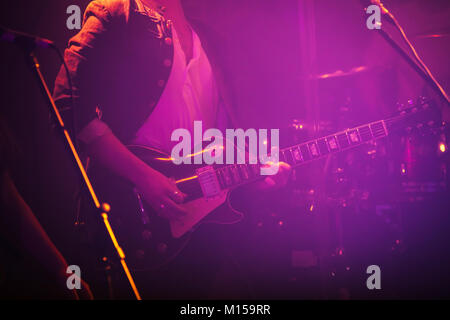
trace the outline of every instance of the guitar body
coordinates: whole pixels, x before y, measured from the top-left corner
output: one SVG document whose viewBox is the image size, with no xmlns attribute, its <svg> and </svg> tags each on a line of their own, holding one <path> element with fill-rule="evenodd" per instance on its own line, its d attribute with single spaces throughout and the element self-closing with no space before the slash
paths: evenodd
<svg viewBox="0 0 450 320">
<path fill-rule="evenodd" d="M 131 269 L 136 270 L 156 269 L 168 263 L 178 255 L 188 243 L 192 233 L 203 224 L 213 223 L 220 224 L 233 224 L 242 220 L 243 215 L 231 207 L 229 190 L 223 190 L 218 194 L 212 197 L 205 198 L 195 170 L 205 166 L 187 165 L 174 165 L 167 155 L 155 149 L 139 146 L 130 146 L 129 149 L 137 156 L 151 167 L 177 182 L 177 187 L 188 196 L 185 202 L 181 205 L 187 212 L 186 216 L 180 221 L 170 221 L 159 216 L 142 198 L 139 192 L 133 185 L 126 181 L 118 178 L 111 173 L 95 168 L 92 175 L 94 184 L 102 199 L 111 205 L 110 221 L 120 244 L 125 252 L 127 261 Z"/>
</svg>

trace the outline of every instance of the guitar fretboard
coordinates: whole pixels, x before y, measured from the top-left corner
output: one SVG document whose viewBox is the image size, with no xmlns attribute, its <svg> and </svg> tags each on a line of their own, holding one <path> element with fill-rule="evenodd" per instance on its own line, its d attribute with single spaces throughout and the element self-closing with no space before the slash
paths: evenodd
<svg viewBox="0 0 450 320">
<path fill-rule="evenodd" d="M 280 161 L 287 163 L 294 167 L 313 160 L 321 158 L 330 154 L 340 152 L 360 145 L 365 143 L 385 137 L 388 135 L 388 131 L 384 122 L 385 121 L 378 121 L 373 123 L 355 128 L 343 131 L 336 134 L 313 140 L 291 147 L 280 150 Z"/>
<path fill-rule="evenodd" d="M 280 150 L 279 157 L 279 161 L 287 163 L 293 167 L 296 167 L 314 160 L 322 158 L 331 154 L 340 152 L 387 136 L 388 130 L 386 122 L 382 120 L 365 125 L 350 129 L 331 135 L 317 139 L 312 140 L 287 148 Z M 215 170 L 222 189 L 232 188 L 252 182 L 265 177 L 260 175 L 260 164 L 240 164 L 236 165 L 228 165 Z"/>
</svg>

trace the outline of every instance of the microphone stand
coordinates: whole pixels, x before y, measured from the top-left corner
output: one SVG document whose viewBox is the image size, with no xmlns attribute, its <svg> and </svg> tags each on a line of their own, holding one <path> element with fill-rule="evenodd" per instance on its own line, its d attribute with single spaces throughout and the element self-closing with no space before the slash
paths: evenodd
<svg viewBox="0 0 450 320">
<path fill-rule="evenodd" d="M 402 28 L 397 20 L 393 14 L 382 4 L 380 0 L 371 0 L 371 3 L 378 5 L 383 14 L 388 20 L 392 24 L 399 30 L 403 37 L 410 47 L 418 61 L 421 65 L 415 62 L 407 52 L 401 47 L 397 43 L 388 33 L 381 28 L 377 30 L 386 42 L 396 51 L 400 54 L 400 55 L 416 72 L 432 89 L 436 91 L 439 96 L 446 102 L 447 106 L 450 106 L 450 101 L 448 95 L 431 73 L 428 68 L 418 55 L 415 49 L 408 39 Z"/>
<path fill-rule="evenodd" d="M 450 103 L 447 98 L 442 92 L 439 87 L 428 75 L 410 56 L 403 48 L 399 46 L 396 42 L 388 33 L 381 29 L 376 30 L 385 41 L 396 51 L 400 54 L 403 58 L 416 72 L 438 95 L 449 105 Z"/>
<path fill-rule="evenodd" d="M 139 292 L 125 260 L 125 256 L 124 252 L 120 246 L 109 222 L 108 215 L 111 209 L 110 205 L 106 203 L 102 203 L 97 196 L 73 142 L 66 127 L 45 80 L 40 68 L 40 64 L 34 52 L 35 47 L 40 43 L 32 43 L 29 41 L 24 41 L 20 42 L 16 42 L 20 48 L 24 51 L 27 60 L 34 71 L 40 86 L 45 96 L 48 100 L 51 114 L 55 117 L 58 128 L 63 136 L 66 143 L 70 150 L 83 179 L 84 183 L 88 189 L 92 200 L 97 210 L 101 217 L 120 260 L 122 267 L 135 296 L 137 300 L 142 300 Z M 59 52 L 57 46 L 56 48 L 50 40 L 47 47 L 51 48 Z"/>
</svg>

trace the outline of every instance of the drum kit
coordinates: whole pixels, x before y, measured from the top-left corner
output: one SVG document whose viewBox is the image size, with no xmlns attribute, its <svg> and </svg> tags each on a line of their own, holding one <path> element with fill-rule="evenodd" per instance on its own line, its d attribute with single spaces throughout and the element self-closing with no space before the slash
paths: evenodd
<svg viewBox="0 0 450 320">
<path fill-rule="evenodd" d="M 337 285 L 335 293 L 344 287 L 343 281 L 352 270 L 352 261 L 358 258 L 358 250 L 363 250 L 363 243 L 371 243 L 364 247 L 382 252 L 387 255 L 403 253 L 407 245 L 404 234 L 405 209 L 419 203 L 423 204 L 447 196 L 449 183 L 448 170 L 450 162 L 449 148 L 450 128 L 443 121 L 441 125 L 424 131 L 409 130 L 390 138 L 368 143 L 360 148 L 341 154 L 333 154 L 319 162 L 305 168 L 294 170 L 293 179 L 285 196 L 288 202 L 287 208 L 275 212 L 271 211 L 271 222 L 276 229 L 283 228 L 286 237 L 293 257 L 313 256 L 314 264 L 306 263 L 305 268 L 317 267 Z M 337 104 L 325 107 L 334 115 L 329 120 L 319 119 L 315 121 L 303 119 L 292 119 L 284 129 L 291 142 L 299 143 L 345 129 L 348 123 L 357 122 L 352 116 L 353 103 L 359 103 L 357 99 L 353 99 L 351 91 L 347 98 L 340 97 L 340 103 L 335 99 L 323 99 Z M 347 82 L 363 74 L 377 71 L 367 66 L 357 66 L 346 71 L 340 70 L 311 76 L 310 79 L 320 82 Z M 418 35 L 417 38 L 441 38 L 450 36 L 448 33 Z M 299 267 L 298 259 L 291 258 L 291 268 Z M 361 241 L 362 237 L 374 241 Z M 264 223 L 258 221 L 259 228 Z M 362 236 L 361 229 L 367 232 Z M 373 242 L 378 243 L 374 249 Z M 325 108 L 321 107 L 323 113 Z"/>
</svg>

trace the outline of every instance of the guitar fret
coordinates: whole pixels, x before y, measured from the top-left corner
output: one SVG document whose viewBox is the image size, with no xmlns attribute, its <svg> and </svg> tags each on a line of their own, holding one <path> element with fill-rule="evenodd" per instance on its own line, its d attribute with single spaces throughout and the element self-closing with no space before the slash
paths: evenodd
<svg viewBox="0 0 450 320">
<path fill-rule="evenodd" d="M 250 178 L 249 175 L 248 168 L 247 170 L 247 165 L 242 164 L 244 165 L 239 165 L 239 169 L 241 174 L 241 176 L 244 180 L 248 180 Z"/>
<path fill-rule="evenodd" d="M 361 138 L 357 129 L 352 129 L 347 131 L 347 135 L 350 143 L 352 145 L 360 144 L 361 142 Z"/>
<path fill-rule="evenodd" d="M 280 160 L 282 162 L 286 162 L 285 150 L 281 150 L 280 157 L 279 161 Z"/>
<path fill-rule="evenodd" d="M 219 183 L 221 188 L 224 189 L 225 189 L 226 186 L 224 176 L 222 171 L 223 171 L 222 169 L 218 169 L 216 172 Z"/>
<path fill-rule="evenodd" d="M 293 158 L 296 164 L 302 162 L 303 162 L 303 160 L 301 152 L 298 146 L 294 148 L 293 147 L 292 152 Z"/>
<path fill-rule="evenodd" d="M 331 152 L 335 152 L 339 151 L 339 147 L 338 143 L 337 138 L 336 136 L 331 136 L 326 138 L 327 144 L 330 151 Z"/>
<path fill-rule="evenodd" d="M 386 124 L 386 123 L 383 119 L 381 122 L 383 126 L 386 136 L 387 136 L 389 131 L 388 130 Z"/>
<path fill-rule="evenodd" d="M 291 165 L 295 164 L 295 161 L 293 156 L 292 153 L 291 149 L 289 149 L 284 151 L 285 158 L 284 162 L 289 163 L 287 164 Z"/>
<path fill-rule="evenodd" d="M 299 156 L 294 154 L 296 149 L 297 151 L 298 149 L 294 147 L 292 148 L 290 148 L 289 151 L 290 155 L 292 159 L 292 164 L 294 165 L 296 164 L 298 160 L 295 158 Z"/>
<path fill-rule="evenodd" d="M 350 145 L 349 139 L 348 138 L 347 133 L 342 133 L 337 135 L 337 139 L 339 146 L 341 149 L 345 149 L 349 147 Z"/>
<path fill-rule="evenodd" d="M 317 144 L 314 140 L 314 142 L 310 142 L 308 145 L 308 148 L 312 157 L 315 158 L 321 157 L 320 156 L 320 152 Z"/>
<path fill-rule="evenodd" d="M 387 136 L 387 133 L 384 126 L 382 122 L 377 122 L 372 124 L 371 123 L 370 127 L 372 131 L 374 139 L 375 138 L 379 138 Z"/>
<path fill-rule="evenodd" d="M 306 161 L 308 161 L 312 159 L 308 146 L 305 144 L 304 144 L 299 147 L 299 148 L 301 152 L 302 156 L 302 158 Z"/>
<path fill-rule="evenodd" d="M 372 137 L 372 139 L 375 139 L 374 133 L 372 129 L 370 123 L 368 126 L 370 133 Z"/>
<path fill-rule="evenodd" d="M 236 185 L 237 184 L 241 183 L 241 180 L 238 169 L 236 165 L 230 167 L 230 170 L 232 174 L 233 181 Z"/>
<path fill-rule="evenodd" d="M 322 138 L 317 140 L 317 144 L 321 155 L 326 155 L 330 153 L 330 150 L 327 143 L 325 138 Z"/>
<path fill-rule="evenodd" d="M 360 127 L 357 129 L 362 141 L 365 142 L 370 141 L 374 138 L 373 137 L 369 126 L 362 126 L 364 127 Z"/>
<path fill-rule="evenodd" d="M 224 167 L 222 171 L 223 175 L 225 179 L 224 178 L 225 182 L 225 186 L 228 187 L 232 185 L 233 183 L 232 179 L 229 173 L 229 169 L 228 167 Z"/>
</svg>

